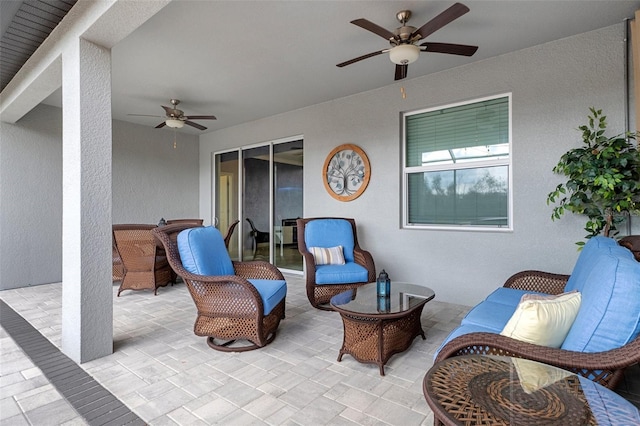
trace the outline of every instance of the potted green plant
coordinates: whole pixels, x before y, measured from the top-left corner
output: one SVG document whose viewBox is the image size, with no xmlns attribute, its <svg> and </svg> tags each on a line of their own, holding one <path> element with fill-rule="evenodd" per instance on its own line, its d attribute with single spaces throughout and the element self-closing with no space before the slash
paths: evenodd
<svg viewBox="0 0 640 426">
<path fill-rule="evenodd" d="M 587 239 L 600 234 L 613 237 L 618 233 L 616 227 L 627 216 L 640 208 L 640 153 L 634 143 L 638 135 L 638 132 L 628 132 L 611 137 L 604 136 L 607 126 L 606 119 L 601 110 L 597 110 L 592 107 L 588 119 L 588 124 L 578 127 L 582 134 L 582 146 L 570 150 L 563 155 L 553 171 L 568 178 L 567 182 L 559 184 L 547 197 L 547 204 L 558 203 L 554 208 L 551 216 L 552 220 L 560 219 L 566 211 L 586 215 L 588 219 L 584 229 L 588 232 Z M 584 245 L 584 241 L 576 243 L 580 246 Z"/>
</svg>

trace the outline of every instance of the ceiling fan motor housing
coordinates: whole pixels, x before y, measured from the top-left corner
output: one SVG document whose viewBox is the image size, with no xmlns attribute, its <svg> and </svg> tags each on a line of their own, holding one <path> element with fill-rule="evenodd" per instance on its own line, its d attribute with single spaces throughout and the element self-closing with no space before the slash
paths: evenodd
<svg viewBox="0 0 640 426">
<path fill-rule="evenodd" d="M 397 28 L 394 32 L 396 38 L 391 41 L 391 45 L 395 45 L 412 43 L 411 35 L 416 31 L 416 27 L 410 26 L 404 26 Z"/>
<path fill-rule="evenodd" d="M 177 109 L 173 109 L 170 115 L 173 118 L 179 119 L 184 116 L 184 112 L 181 110 Z"/>
</svg>

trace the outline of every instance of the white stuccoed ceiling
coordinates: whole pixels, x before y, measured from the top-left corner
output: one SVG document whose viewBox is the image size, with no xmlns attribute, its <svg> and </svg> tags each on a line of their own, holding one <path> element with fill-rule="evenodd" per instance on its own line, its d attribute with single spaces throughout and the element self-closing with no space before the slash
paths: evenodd
<svg viewBox="0 0 640 426">
<path fill-rule="evenodd" d="M 384 39 L 349 22 L 355 19 L 365 18 L 389 30 L 397 29 L 396 13 L 404 8 L 413 11 L 409 25 L 419 27 L 452 5 L 453 1 L 200 1 L 174 0 L 112 49 L 112 96 L 113 118 L 153 127 L 162 121 L 162 105 L 170 106 L 169 99 L 176 98 L 182 101 L 180 108 L 188 115 L 217 115 L 218 121 L 193 120 L 208 127 L 208 132 L 392 84 L 402 85 L 402 81 L 394 82 L 394 65 L 385 54 L 338 69 L 336 64 L 389 46 Z M 470 12 L 429 36 L 426 41 L 479 45 L 477 53 L 472 58 L 434 53 L 422 53 L 417 61 L 409 66 L 408 79 L 440 71 L 618 23 L 633 16 L 640 7 L 640 1 L 593 1 L 575 0 L 553 1 L 499 1 L 465 0 Z M 59 105 L 59 91 L 44 102 Z M 198 135 L 201 131 L 186 126 L 181 131 Z M 156 114 L 160 117 L 132 117 L 126 114 Z M 624 34 L 621 30 L 620 38 L 622 50 Z"/>
</svg>

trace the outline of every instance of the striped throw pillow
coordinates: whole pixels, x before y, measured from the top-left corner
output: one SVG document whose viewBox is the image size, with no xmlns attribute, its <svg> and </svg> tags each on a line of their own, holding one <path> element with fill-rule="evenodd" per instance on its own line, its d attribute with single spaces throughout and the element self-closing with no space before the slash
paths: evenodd
<svg viewBox="0 0 640 426">
<path fill-rule="evenodd" d="M 345 264 L 345 261 L 343 253 L 343 246 L 337 246 L 335 247 L 324 248 L 322 247 L 310 247 L 309 250 L 314 257 L 315 263 L 316 265 L 337 264 Z"/>
</svg>

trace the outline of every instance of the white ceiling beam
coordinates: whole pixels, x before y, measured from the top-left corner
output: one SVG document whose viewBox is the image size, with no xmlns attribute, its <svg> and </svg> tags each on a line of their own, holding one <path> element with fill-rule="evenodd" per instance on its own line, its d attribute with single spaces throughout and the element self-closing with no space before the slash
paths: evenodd
<svg viewBox="0 0 640 426">
<path fill-rule="evenodd" d="M 99 1 L 79 1 L 28 60 L 0 94 L 0 120 L 11 123 L 16 122 L 55 91 L 62 86 L 61 69 L 61 55 L 68 43 L 81 37 L 101 46 L 111 48 L 127 36 L 170 2 L 171 0 L 137 1 L 122 0 L 103 0 Z"/>
</svg>

